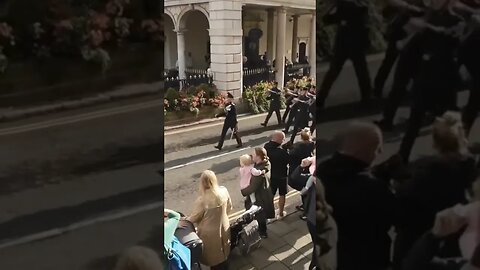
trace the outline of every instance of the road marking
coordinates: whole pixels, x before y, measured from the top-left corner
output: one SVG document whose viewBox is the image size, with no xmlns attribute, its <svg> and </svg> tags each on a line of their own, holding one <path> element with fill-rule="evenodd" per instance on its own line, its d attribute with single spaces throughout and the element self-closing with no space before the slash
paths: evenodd
<svg viewBox="0 0 480 270">
<path fill-rule="evenodd" d="M 123 211 L 110 214 L 96 218 L 83 221 L 72 224 L 62 228 L 57 228 L 34 234 L 7 241 L 0 243 L 0 249 L 2 249 L 45 239 L 61 235 L 72 231 L 99 223 L 111 221 L 123 218 L 137 214 L 161 208 L 163 206 L 163 202 L 155 202 L 142 206 L 130 209 Z"/>
<path fill-rule="evenodd" d="M 180 133 L 189 132 L 202 129 L 223 125 L 223 121 L 212 121 L 211 123 L 207 123 L 205 124 L 199 123 L 198 126 L 195 126 L 187 128 L 175 128 L 174 130 L 165 132 L 163 136 L 168 136 L 175 135 Z M 267 113 L 260 113 L 262 114 L 258 114 L 246 116 L 242 117 L 239 115 L 240 116 L 238 120 L 239 122 L 241 121 L 262 117 L 267 115 Z M 281 113 L 285 112 L 281 109 Z"/>
<path fill-rule="evenodd" d="M 76 123 L 79 122 L 120 114 L 161 106 L 161 100 L 155 100 L 146 102 L 129 105 L 87 113 L 72 116 L 68 116 L 46 121 L 14 127 L 0 129 L 0 136 L 10 135 L 15 134 L 42 129 L 58 126 Z"/>
<path fill-rule="evenodd" d="M 178 165 L 171 167 L 165 169 L 164 172 L 177 169 L 182 168 L 186 166 L 214 159 L 224 156 L 225 156 L 239 152 L 252 148 L 253 147 L 249 146 L 243 148 L 228 152 L 217 155 L 212 156 L 196 160 L 183 164 Z"/>
</svg>

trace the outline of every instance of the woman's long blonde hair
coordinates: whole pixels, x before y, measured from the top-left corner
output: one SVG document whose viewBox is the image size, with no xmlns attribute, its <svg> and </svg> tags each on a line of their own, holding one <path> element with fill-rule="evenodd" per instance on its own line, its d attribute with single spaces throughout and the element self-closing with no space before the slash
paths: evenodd
<svg viewBox="0 0 480 270">
<path fill-rule="evenodd" d="M 221 205 L 222 201 L 220 195 L 218 181 L 216 176 L 214 172 L 210 170 L 204 170 L 200 177 L 201 184 L 200 185 L 200 192 L 202 196 L 206 194 L 207 190 L 213 193 L 216 198 L 216 202 Z"/>
<path fill-rule="evenodd" d="M 447 156 L 460 157 L 468 154 L 468 141 L 466 137 L 460 114 L 456 112 L 448 111 L 442 116 L 437 118 L 433 126 L 433 133 L 432 135 L 435 149 L 442 154 Z"/>
</svg>

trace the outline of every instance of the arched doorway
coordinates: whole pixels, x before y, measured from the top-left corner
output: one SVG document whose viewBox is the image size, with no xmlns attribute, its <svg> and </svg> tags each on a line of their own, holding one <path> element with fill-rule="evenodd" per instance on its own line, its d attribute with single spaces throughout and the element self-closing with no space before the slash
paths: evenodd
<svg viewBox="0 0 480 270">
<path fill-rule="evenodd" d="M 163 13 L 164 29 L 165 37 L 164 62 L 164 69 L 168 70 L 177 68 L 175 66 L 177 58 L 177 39 L 176 34 L 174 31 L 174 24 L 172 18 L 168 15 Z"/>
<path fill-rule="evenodd" d="M 205 14 L 197 10 L 190 10 L 181 18 L 182 22 L 180 24 L 185 26 L 185 65 L 186 69 L 201 69 L 205 70 L 209 67 L 210 49 L 210 39 L 208 30 L 209 28 L 209 22 Z"/>
<path fill-rule="evenodd" d="M 299 45 L 299 63 L 304 63 L 306 59 L 306 48 L 307 46 L 305 42 L 301 42 Z"/>
</svg>

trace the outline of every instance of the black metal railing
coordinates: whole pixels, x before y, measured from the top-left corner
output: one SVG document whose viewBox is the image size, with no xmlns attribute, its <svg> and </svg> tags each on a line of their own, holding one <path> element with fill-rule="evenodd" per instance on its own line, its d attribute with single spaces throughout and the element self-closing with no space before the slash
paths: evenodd
<svg viewBox="0 0 480 270">
<path fill-rule="evenodd" d="M 254 85 L 259 82 L 264 81 L 270 81 L 274 80 L 274 71 L 269 68 L 265 67 L 263 68 L 256 68 L 252 69 L 244 68 L 243 71 L 243 86 L 245 87 L 249 87 Z"/>
<path fill-rule="evenodd" d="M 212 74 L 208 74 L 207 70 L 197 69 L 186 69 L 186 79 L 180 79 L 178 71 L 174 70 L 164 71 L 165 89 L 173 88 L 174 89 L 179 90 L 187 88 L 191 86 L 197 86 L 203 84 L 207 84 L 212 85 L 213 81 L 213 77 Z"/>
<path fill-rule="evenodd" d="M 294 79 L 299 79 L 305 76 L 310 76 L 310 64 L 297 64 L 299 63 L 295 64 L 289 65 L 286 67 L 286 76 L 285 81 L 287 81 L 296 78 Z"/>
</svg>

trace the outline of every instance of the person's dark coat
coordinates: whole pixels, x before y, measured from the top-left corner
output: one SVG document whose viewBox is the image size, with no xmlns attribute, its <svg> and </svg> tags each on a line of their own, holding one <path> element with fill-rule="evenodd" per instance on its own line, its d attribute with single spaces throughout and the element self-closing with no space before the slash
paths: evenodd
<svg viewBox="0 0 480 270">
<path fill-rule="evenodd" d="M 255 205 L 262 207 L 263 211 L 260 212 L 258 216 L 257 216 L 259 220 L 264 220 L 275 217 L 274 199 L 270 187 L 270 179 L 269 172 L 264 175 L 256 176 L 252 176 L 249 186 L 241 190 L 242 195 L 246 198 L 245 204 L 245 208 L 248 209 L 252 206 L 252 203 L 249 196 L 254 193 L 256 200 Z M 256 164 L 254 167 L 259 170 L 266 170 L 267 172 L 270 170 L 270 163 L 262 163 L 260 164 Z"/>
<path fill-rule="evenodd" d="M 275 87 L 271 89 L 272 93 L 271 91 L 269 95 L 266 100 L 270 100 L 270 108 L 273 110 L 282 108 L 281 107 L 281 91 L 276 87 Z"/>
<path fill-rule="evenodd" d="M 303 140 L 293 144 L 292 148 L 289 152 L 290 156 L 290 173 L 294 171 L 301 163 L 302 160 L 308 157 L 312 156 L 312 154 L 315 148 L 315 143 L 311 141 L 303 141 Z"/>
<path fill-rule="evenodd" d="M 283 149 L 279 143 L 272 141 L 270 141 L 264 145 L 265 150 L 266 149 L 269 160 L 271 164 L 271 179 L 282 179 L 288 177 L 288 166 L 290 157 L 287 150 Z"/>
<path fill-rule="evenodd" d="M 226 104 L 224 111 L 216 116 L 225 116 L 224 125 L 224 126 L 232 129 L 235 128 L 238 122 L 237 119 L 236 105 L 233 103 L 228 103 L 230 104 Z"/>
<path fill-rule="evenodd" d="M 298 107 L 297 112 L 296 110 L 295 120 L 294 124 L 295 128 L 302 128 L 307 127 L 310 119 L 309 112 L 310 105 L 308 102 L 311 100 L 306 96 L 302 96 L 298 98 L 301 100 L 296 103 Z"/>
<path fill-rule="evenodd" d="M 337 261 L 339 270 L 352 270 L 367 269 L 371 270 L 384 269 L 389 265 L 391 240 L 388 233 L 393 223 L 394 197 L 386 182 L 376 179 L 370 172 L 369 164 L 346 155 L 337 152 L 330 158 L 320 163 L 317 168 L 317 172 L 325 188 L 326 201 L 333 207 L 333 217 L 337 224 L 338 228 Z"/>
<path fill-rule="evenodd" d="M 427 231 L 433 227 L 436 214 L 440 211 L 453 206 L 459 203 L 466 203 L 466 193 L 471 187 L 476 175 L 475 160 L 467 156 L 462 159 L 450 159 L 438 156 L 429 156 L 416 160 L 412 165 L 410 179 L 406 180 L 399 184 L 396 194 L 397 206 L 397 216 L 396 227 L 399 232 L 399 239 L 406 238 L 408 245 L 410 245 Z M 404 246 L 405 251 L 410 250 L 408 246 Z"/>
</svg>

